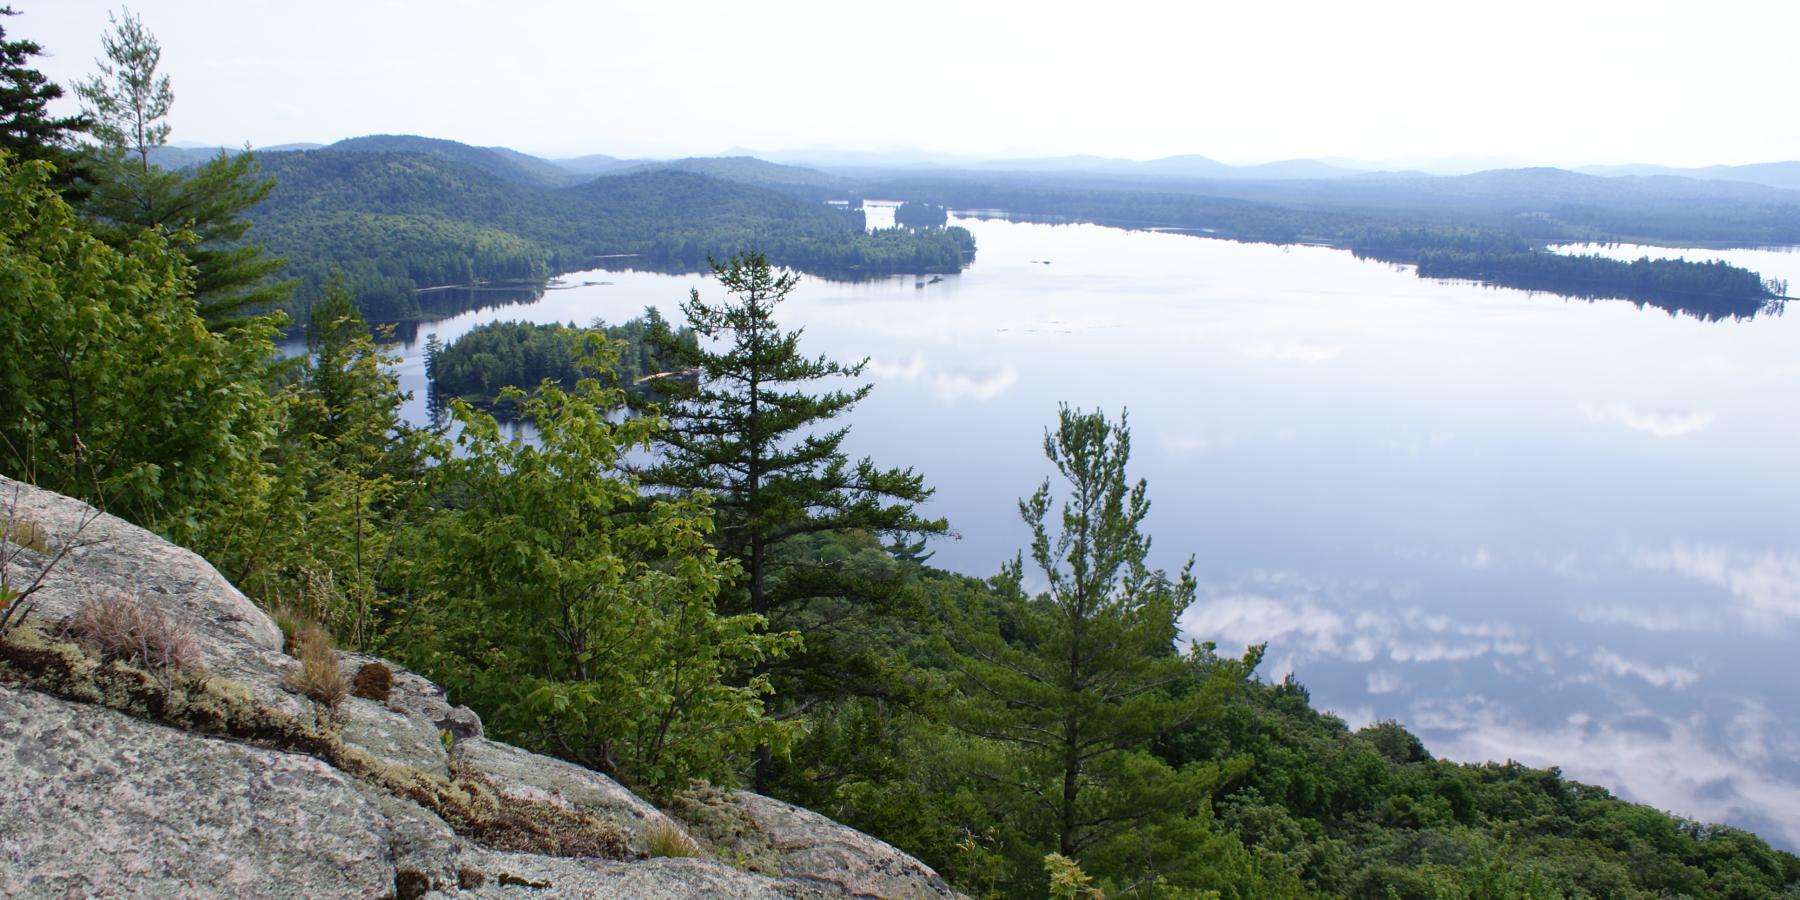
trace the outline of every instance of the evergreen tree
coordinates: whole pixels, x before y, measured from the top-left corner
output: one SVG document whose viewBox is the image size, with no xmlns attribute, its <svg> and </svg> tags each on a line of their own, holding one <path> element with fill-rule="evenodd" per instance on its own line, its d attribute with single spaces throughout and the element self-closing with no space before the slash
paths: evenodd
<svg viewBox="0 0 1800 900">
<path fill-rule="evenodd" d="M 812 392 L 805 385 L 831 379 L 859 377 L 864 366 L 802 356 L 798 331 L 781 331 L 773 315 L 797 284 L 796 274 L 775 272 L 762 254 L 745 253 L 712 267 L 731 300 L 709 305 L 694 290 L 682 310 L 699 341 L 685 341 L 665 325 L 651 338 L 657 353 L 681 369 L 673 376 L 654 380 L 661 411 L 672 427 L 657 437 L 663 453 L 645 474 L 647 483 L 712 494 L 718 522 L 717 547 L 744 567 L 742 589 L 721 595 L 722 610 L 762 615 L 774 632 L 801 631 L 807 647 L 779 670 L 777 688 L 788 700 L 858 689 L 855 630 L 897 605 L 903 593 L 895 585 L 820 565 L 788 550 L 810 537 L 861 531 L 894 538 L 942 533 L 945 523 L 920 517 L 913 507 L 931 494 L 911 469 L 879 469 L 867 458 L 852 463 L 841 448 L 848 428 L 828 426 L 869 394 L 870 386 Z M 773 768 L 766 750 L 759 755 L 758 781 L 765 782 Z"/>
<path fill-rule="evenodd" d="M 1144 481 L 1128 482 L 1129 435 L 1123 416 L 1115 427 L 1098 412 L 1086 414 L 1063 407 L 1056 431 L 1045 434 L 1044 451 L 1065 483 L 1067 495 L 1053 526 L 1050 480 L 1019 506 L 1032 531 L 1031 558 L 1048 587 L 1035 597 L 1025 595 L 1023 555 L 1006 566 L 998 580 L 1001 595 L 994 609 L 949 610 L 955 662 L 964 677 L 967 702 L 951 710 L 954 725 L 995 745 L 1005 756 L 981 756 L 981 763 L 1014 805 L 1025 860 L 1054 850 L 1098 875 L 1176 874 L 1182 856 L 1209 848 L 1206 805 L 1224 770 L 1211 764 L 1172 769 L 1148 751 L 1152 741 L 1214 712 L 1256 665 L 1260 647 L 1238 661 L 1221 661 L 1207 653 L 1176 653 L 1176 618 L 1196 594 L 1190 561 L 1175 578 L 1146 566 L 1151 542 L 1139 529 L 1149 509 Z"/>
<path fill-rule="evenodd" d="M 105 58 L 96 60 L 100 73 L 74 87 L 93 122 L 92 133 L 107 147 L 117 148 L 137 157 L 137 165 L 147 174 L 151 167 L 148 157 L 151 148 L 164 145 L 172 128 L 165 120 L 174 99 L 168 75 L 158 73 L 161 53 L 160 43 L 143 26 L 140 18 L 125 10 L 123 20 L 109 13 L 108 18 L 113 30 L 101 37 Z"/>
<path fill-rule="evenodd" d="M 265 255 L 260 246 L 243 241 L 252 223 L 242 216 L 270 193 L 275 181 L 260 177 L 257 159 L 247 151 L 238 154 L 222 153 L 191 171 L 168 170 L 149 162 L 150 149 L 165 144 L 171 128 L 165 120 L 174 99 L 168 76 L 157 72 L 162 52 L 159 43 L 129 11 L 121 18 L 109 17 L 115 30 L 102 39 L 107 58 L 97 61 L 101 73 L 76 86 L 101 144 L 93 153 L 91 194 L 83 205 L 84 213 L 105 227 L 110 242 L 122 245 L 143 229 L 191 230 L 198 239 L 188 254 L 195 269 L 195 296 L 208 326 L 217 329 L 241 319 L 245 312 L 276 307 L 291 295 L 293 284 L 271 280 L 285 261 Z"/>
<path fill-rule="evenodd" d="M 48 114 L 48 104 L 63 95 L 63 89 L 29 66 L 30 59 L 42 53 L 42 46 L 30 40 L 5 40 L 5 28 L 0 25 L 0 149 L 10 153 L 15 160 L 45 160 L 57 167 L 51 182 L 66 192 L 80 174 L 80 157 L 74 148 L 75 136 L 87 130 L 91 124 L 83 116 L 55 117 Z M 18 15 L 17 11 L 8 6 L 0 8 L 0 16 Z"/>
</svg>

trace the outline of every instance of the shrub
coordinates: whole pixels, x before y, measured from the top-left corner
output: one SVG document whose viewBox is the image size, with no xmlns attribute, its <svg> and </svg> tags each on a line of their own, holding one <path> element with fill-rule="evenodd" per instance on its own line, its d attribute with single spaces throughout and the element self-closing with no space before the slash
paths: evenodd
<svg viewBox="0 0 1800 900">
<path fill-rule="evenodd" d="M 119 660 L 155 672 L 183 672 L 197 670 L 202 662 L 194 637 L 157 608 L 141 604 L 125 596 L 113 595 L 89 601 L 61 627 L 64 634 L 108 661 Z"/>
</svg>

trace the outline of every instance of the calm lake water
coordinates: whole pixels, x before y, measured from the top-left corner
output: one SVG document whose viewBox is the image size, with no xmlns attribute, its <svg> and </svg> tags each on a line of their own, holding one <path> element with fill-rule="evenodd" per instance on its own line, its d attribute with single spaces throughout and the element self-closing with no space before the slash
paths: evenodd
<svg viewBox="0 0 1800 900">
<path fill-rule="evenodd" d="M 802 350 L 847 359 L 867 356 L 875 393 L 852 415 L 851 452 L 918 469 L 939 492 L 928 511 L 947 517 L 960 538 L 938 542 L 935 565 L 990 575 L 1028 539 L 1014 504 L 1050 472 L 1040 443 L 1061 402 L 1130 415 L 1135 474 L 1149 480 L 1156 562 L 1173 570 L 1191 554 L 1204 587 L 1183 628 L 1228 650 L 1267 640 L 1266 678 L 1291 672 L 1351 725 L 1399 719 L 1442 757 L 1560 765 L 1571 776 L 1683 815 L 1752 828 L 1782 847 L 1800 846 L 1800 706 L 1794 638 L 1800 607 L 1800 315 L 1709 324 L 1619 302 L 1588 303 L 1469 284 L 1433 282 L 1332 249 L 1255 245 L 1093 226 L 958 220 L 977 235 L 980 257 L 965 273 L 919 288 L 912 277 L 847 285 L 808 278 L 780 313 L 785 325 L 805 328 Z M 424 418 L 423 334 L 451 341 L 481 321 L 624 321 L 652 304 L 673 318 L 691 286 L 716 299 L 717 285 L 703 277 L 599 271 L 572 274 L 537 302 L 462 314 L 420 327 L 399 370 Z M 1780 251 L 1681 251 L 1693 258 L 1723 257 L 1800 285 L 1800 254 Z M 1630 259 L 1656 249 L 1602 248 Z"/>
</svg>

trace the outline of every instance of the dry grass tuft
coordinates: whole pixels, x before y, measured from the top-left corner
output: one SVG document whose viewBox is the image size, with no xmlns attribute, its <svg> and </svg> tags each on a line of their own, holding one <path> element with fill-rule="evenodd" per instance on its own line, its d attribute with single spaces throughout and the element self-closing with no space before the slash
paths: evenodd
<svg viewBox="0 0 1800 900">
<path fill-rule="evenodd" d="M 391 695 L 393 680 L 392 670 L 386 665 L 380 662 L 372 662 L 362 666 L 356 675 L 352 692 L 354 696 L 384 703 L 388 701 Z"/>
<path fill-rule="evenodd" d="M 643 833 L 643 844 L 645 852 L 652 857 L 694 857 L 703 855 L 702 848 L 680 828 L 667 821 L 659 821 L 646 828 Z"/>
<path fill-rule="evenodd" d="M 318 624 L 309 624 L 296 631 L 290 642 L 295 655 L 301 664 L 298 670 L 290 670 L 284 682 L 288 689 L 306 696 L 328 707 L 334 708 L 350 693 L 351 685 L 341 668 L 337 653 L 328 634 Z"/>
<path fill-rule="evenodd" d="M 196 640 L 160 610 L 137 602 L 128 597 L 114 595 L 90 600 L 61 627 L 64 635 L 90 649 L 104 661 L 121 661 L 155 672 L 186 672 L 199 670 L 201 658 Z"/>
</svg>

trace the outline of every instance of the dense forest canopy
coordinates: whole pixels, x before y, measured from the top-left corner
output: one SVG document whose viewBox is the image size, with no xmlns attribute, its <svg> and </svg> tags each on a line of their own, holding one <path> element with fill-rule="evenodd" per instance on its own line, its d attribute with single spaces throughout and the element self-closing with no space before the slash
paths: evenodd
<svg viewBox="0 0 1800 900">
<path fill-rule="evenodd" d="M 332 272 L 342 272 L 374 321 L 418 317 L 414 288 L 484 280 L 540 280 L 549 274 L 594 266 L 600 257 L 632 256 L 632 265 L 691 272 L 753 243 L 782 265 L 844 278 L 896 273 L 946 273 L 960 271 L 974 256 L 973 238 L 962 228 L 921 228 L 863 232 L 859 213 L 696 172 L 663 168 L 596 177 L 573 185 L 549 187 L 526 178 L 507 178 L 463 160 L 487 151 L 455 154 L 332 149 L 258 154 L 277 188 L 253 213 L 259 240 L 289 260 L 289 273 L 301 280 L 300 306 Z"/>
</svg>

